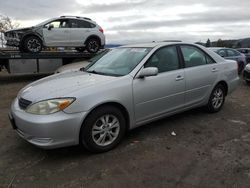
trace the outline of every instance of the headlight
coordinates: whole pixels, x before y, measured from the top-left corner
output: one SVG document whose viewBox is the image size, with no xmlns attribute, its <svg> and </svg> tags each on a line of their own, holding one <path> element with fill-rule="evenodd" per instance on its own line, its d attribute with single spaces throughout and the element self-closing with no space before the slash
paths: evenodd
<svg viewBox="0 0 250 188">
<path fill-rule="evenodd" d="M 26 109 L 27 114 L 28 113 L 42 115 L 46 115 L 50 114 L 55 113 L 62 110 L 66 108 L 71 104 L 73 103 L 75 99 L 73 98 L 60 98 L 58 99 L 51 99 L 43 101 L 38 102 L 34 104 L 33 104 Z"/>
</svg>

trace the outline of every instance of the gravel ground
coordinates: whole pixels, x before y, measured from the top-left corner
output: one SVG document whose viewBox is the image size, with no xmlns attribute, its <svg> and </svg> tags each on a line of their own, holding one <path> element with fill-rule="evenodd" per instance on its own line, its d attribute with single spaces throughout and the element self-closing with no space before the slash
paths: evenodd
<svg viewBox="0 0 250 188">
<path fill-rule="evenodd" d="M 67 188 L 76 187 L 116 187 L 122 188 L 129 187 L 159 187 L 170 188 L 174 187 L 181 188 L 246 188 L 250 187 L 250 87 L 242 81 L 236 91 L 227 98 L 223 109 L 218 114 L 209 114 L 200 109 L 189 111 L 164 119 L 130 131 L 120 145 L 112 151 L 101 154 L 92 154 L 77 146 L 53 150 L 44 150 L 37 148 L 23 140 L 12 130 L 7 116 L 11 102 L 22 87 L 45 75 L 13 76 L 0 73 L 0 149 L 0 187 L 63 187 Z M 173 130 L 177 136 L 170 135 Z"/>
</svg>

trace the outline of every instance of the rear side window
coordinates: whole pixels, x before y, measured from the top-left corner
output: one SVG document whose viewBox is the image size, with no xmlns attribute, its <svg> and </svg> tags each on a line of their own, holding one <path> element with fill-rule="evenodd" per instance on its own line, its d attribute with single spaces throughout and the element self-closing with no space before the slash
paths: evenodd
<svg viewBox="0 0 250 188">
<path fill-rule="evenodd" d="M 95 25 L 89 22 L 82 20 L 72 19 L 71 18 L 70 23 L 71 28 L 94 28 L 95 26 Z"/>
<path fill-rule="evenodd" d="M 145 67 L 157 67 L 159 72 L 160 73 L 174 70 L 179 69 L 179 61 L 177 51 L 175 46 L 171 46 L 169 47 L 165 47 L 160 49 L 153 54 L 145 65 Z"/>
<path fill-rule="evenodd" d="M 82 20 L 78 20 L 78 27 L 81 28 L 93 28 L 93 26 L 91 25 L 94 25 L 89 22 Z"/>
<path fill-rule="evenodd" d="M 215 63 L 213 59 L 212 59 L 202 51 L 196 47 L 192 46 L 181 46 L 181 50 L 184 60 L 185 67 L 192 67 L 204 65 L 209 64 Z"/>
</svg>

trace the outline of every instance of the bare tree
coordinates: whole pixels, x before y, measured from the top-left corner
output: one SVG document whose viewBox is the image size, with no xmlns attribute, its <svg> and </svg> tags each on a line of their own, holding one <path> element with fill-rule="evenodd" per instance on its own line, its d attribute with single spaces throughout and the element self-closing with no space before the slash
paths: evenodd
<svg viewBox="0 0 250 188">
<path fill-rule="evenodd" d="M 4 32 L 10 29 L 11 29 L 15 28 L 19 26 L 19 23 L 13 21 L 10 17 L 6 16 L 0 15 L 0 41 L 2 48 L 4 44 Z"/>
</svg>

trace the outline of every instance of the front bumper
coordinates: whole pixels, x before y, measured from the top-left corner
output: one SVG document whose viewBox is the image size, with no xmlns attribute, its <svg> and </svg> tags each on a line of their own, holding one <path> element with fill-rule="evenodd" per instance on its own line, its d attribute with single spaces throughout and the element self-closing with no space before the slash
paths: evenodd
<svg viewBox="0 0 250 188">
<path fill-rule="evenodd" d="M 19 47 L 20 45 L 20 39 L 16 38 L 7 38 L 6 41 L 6 45 L 9 46 Z"/>
<path fill-rule="evenodd" d="M 250 82 L 250 71 L 249 71 L 245 69 L 243 72 L 243 79 Z"/>
<path fill-rule="evenodd" d="M 23 110 L 19 108 L 18 101 L 19 100 L 15 99 L 12 104 L 11 108 L 10 117 L 12 124 L 19 136 L 20 136 L 29 142 L 39 147 L 49 149 L 74 145 L 77 145 L 79 142 L 79 135 L 81 126 L 84 118 L 85 118 L 86 114 L 85 112 L 78 113 L 68 114 L 63 111 L 48 115 L 36 115 L 27 113 Z"/>
</svg>

